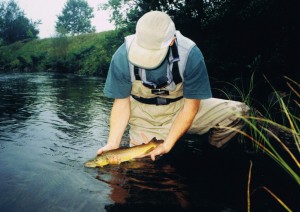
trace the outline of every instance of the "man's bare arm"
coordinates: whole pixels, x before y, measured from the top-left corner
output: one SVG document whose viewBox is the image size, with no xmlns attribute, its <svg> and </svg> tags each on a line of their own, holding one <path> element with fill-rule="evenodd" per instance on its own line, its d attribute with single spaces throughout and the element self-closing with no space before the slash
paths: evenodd
<svg viewBox="0 0 300 212">
<path fill-rule="evenodd" d="M 105 151 L 118 148 L 120 145 L 121 140 L 127 126 L 129 120 L 130 114 L 130 97 L 126 97 L 128 98 L 120 99 L 115 99 L 113 105 L 111 112 L 110 121 L 110 130 L 108 140 L 106 145 L 98 150 L 96 154 L 100 154 Z"/>
<path fill-rule="evenodd" d="M 167 153 L 170 151 L 180 137 L 189 129 L 192 124 L 195 117 L 199 109 L 200 105 L 200 100 L 196 99 L 184 99 L 184 106 L 175 119 L 173 123 L 169 133 L 164 143 L 160 145 L 150 153 L 152 160 L 154 160 L 156 155 L 159 155 Z"/>
</svg>

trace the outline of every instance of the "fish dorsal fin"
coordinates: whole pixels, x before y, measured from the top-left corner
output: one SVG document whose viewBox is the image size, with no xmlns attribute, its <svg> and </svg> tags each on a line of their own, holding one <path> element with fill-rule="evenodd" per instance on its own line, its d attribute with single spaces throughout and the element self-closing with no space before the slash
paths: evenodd
<svg viewBox="0 0 300 212">
<path fill-rule="evenodd" d="M 157 140 L 156 137 L 153 137 L 150 141 L 150 142 L 157 143 L 163 143 L 163 140 Z"/>
<path fill-rule="evenodd" d="M 151 142 L 156 142 L 157 141 L 156 137 L 153 137 L 150 141 L 146 142 L 144 142 L 140 145 L 145 145 Z"/>
<path fill-rule="evenodd" d="M 149 141 L 152 142 L 156 142 L 157 141 L 156 137 L 154 137 Z"/>
</svg>

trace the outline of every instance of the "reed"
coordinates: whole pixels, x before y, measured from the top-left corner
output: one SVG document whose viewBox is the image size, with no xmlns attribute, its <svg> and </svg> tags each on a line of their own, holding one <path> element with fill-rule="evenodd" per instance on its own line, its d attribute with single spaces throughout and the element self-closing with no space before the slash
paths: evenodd
<svg viewBox="0 0 300 212">
<path fill-rule="evenodd" d="M 275 99 L 267 106 L 261 106 L 264 110 L 264 114 L 252 109 L 248 116 L 241 116 L 240 118 L 245 122 L 248 127 L 247 130 L 242 130 L 226 127 L 220 127 L 238 131 L 242 136 L 242 142 L 250 141 L 256 151 L 261 151 L 262 153 L 267 155 L 282 167 L 296 182 L 300 187 L 300 180 L 299 171 L 300 165 L 299 161 L 300 155 L 300 127 L 299 123 L 300 121 L 298 113 L 300 108 L 299 97 L 300 99 L 300 92 L 299 94 L 300 87 L 299 83 L 285 76 L 287 86 L 290 88 L 290 93 L 289 98 L 285 98 L 273 87 L 270 82 L 266 79 L 274 92 Z M 282 200 L 269 189 L 265 185 L 255 189 L 251 194 L 250 191 L 250 187 L 252 171 L 252 160 L 250 164 L 248 176 L 247 197 L 247 211 L 250 211 L 250 197 L 257 189 L 262 189 L 272 196 L 275 199 L 279 202 L 286 211 L 292 211 Z M 236 90 L 246 104 L 251 107 L 252 102 L 254 101 L 251 97 L 254 90 L 254 73 L 251 78 L 249 89 L 245 95 L 245 89 L 239 87 L 231 83 L 227 83 L 230 85 Z M 280 121 L 276 120 L 277 117 L 273 117 L 270 109 L 276 106 L 281 115 L 282 120 Z M 289 146 L 286 141 L 278 135 L 282 133 L 289 135 Z M 230 99 L 230 95 L 228 93 L 224 92 L 229 99 Z M 293 102 L 293 106 L 289 105 Z"/>
<path fill-rule="evenodd" d="M 250 188 L 252 172 L 252 167 L 253 165 L 251 160 L 250 159 L 250 163 L 248 175 L 247 192 L 247 211 L 250 212 L 251 210 L 251 195 Z M 262 187 L 256 188 L 253 192 L 252 194 L 258 190 L 258 189 L 262 189 L 264 190 L 268 193 L 279 203 L 283 206 L 286 211 L 291 212 L 293 211 L 276 195 L 270 190 L 267 187 L 263 186 Z"/>
<path fill-rule="evenodd" d="M 294 95 L 296 99 L 293 99 L 297 108 L 292 108 L 284 101 L 282 96 L 272 87 L 276 96 L 280 109 L 283 119 L 287 120 L 287 124 L 282 120 L 283 125 L 269 118 L 253 116 L 241 117 L 247 124 L 255 133 L 248 135 L 258 148 L 259 148 L 272 158 L 275 161 L 288 173 L 294 178 L 298 185 L 300 185 L 300 181 L 299 172 L 300 164 L 298 159 L 300 155 L 300 140 L 299 119 L 297 115 L 292 113 L 295 112 L 296 114 L 300 107 L 299 106 L 298 100 L 300 96 L 298 90 L 300 89 L 300 85 L 296 82 L 287 77 L 284 78 L 288 80 L 287 84 L 291 90 Z M 291 140 L 290 140 L 292 147 L 289 148 L 284 140 L 277 135 L 276 132 L 282 132 L 290 136 Z M 282 155 L 288 155 L 289 158 L 286 158 Z M 288 98 L 288 103 L 290 100 Z M 294 149 L 293 147 L 297 147 Z"/>
<path fill-rule="evenodd" d="M 256 110 L 250 110 L 249 116 L 241 116 L 240 118 L 245 122 L 248 127 L 248 133 L 246 130 L 230 129 L 236 131 L 249 140 L 256 150 L 260 150 L 271 158 L 277 163 L 300 185 L 300 180 L 299 171 L 300 165 L 299 161 L 300 155 L 300 134 L 299 117 L 296 115 L 300 108 L 299 97 L 300 99 L 300 94 L 298 90 L 300 90 L 300 84 L 293 80 L 287 77 L 285 77 L 287 84 L 291 91 L 292 96 L 296 97 L 294 99 L 290 98 L 284 101 L 283 97 L 271 84 L 265 77 L 266 80 L 273 89 L 276 99 L 272 101 L 269 105 L 263 106 L 264 110 L 264 115 Z M 248 91 L 244 90 L 244 86 L 238 86 L 232 83 L 227 83 L 230 85 L 236 90 L 246 104 L 251 107 L 252 102 L 254 101 L 251 97 L 254 90 L 254 72 L 251 77 L 250 83 Z M 276 106 L 280 107 L 278 109 L 281 113 L 282 120 L 281 123 L 274 118 L 270 112 L 272 107 Z M 279 132 L 290 136 L 290 145 L 287 146 L 286 141 L 278 136 Z M 289 104 L 293 102 L 295 106 L 290 108 Z M 242 142 L 247 142 L 246 139 L 242 138 Z M 226 94 L 230 99 L 230 96 L 227 92 Z M 222 128 L 228 128 L 223 126 L 222 126 Z"/>
<path fill-rule="evenodd" d="M 250 199 L 250 186 L 251 182 L 252 170 L 252 162 L 250 159 L 250 164 L 248 176 L 247 189 L 247 211 L 250 212 L 251 205 L 250 202 L 251 202 Z"/>
</svg>

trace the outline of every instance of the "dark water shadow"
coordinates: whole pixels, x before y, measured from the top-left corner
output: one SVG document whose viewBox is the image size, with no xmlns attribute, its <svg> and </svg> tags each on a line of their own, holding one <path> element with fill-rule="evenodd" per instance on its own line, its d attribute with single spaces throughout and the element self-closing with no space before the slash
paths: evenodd
<svg viewBox="0 0 300 212">
<path fill-rule="evenodd" d="M 153 162 L 149 158 L 125 163 L 115 166 L 108 166 L 98 169 L 96 178 L 102 183 L 105 183 L 111 187 L 110 199 L 115 203 L 104 206 L 107 211 L 225 211 L 247 211 L 247 194 L 248 178 L 250 163 L 251 160 L 253 164 L 250 186 L 250 201 L 251 211 L 285 211 L 283 207 L 271 196 L 260 188 L 266 186 L 277 195 L 281 198 L 282 201 L 290 207 L 293 211 L 297 211 L 300 207 L 298 199 L 300 195 L 299 185 L 280 167 L 272 160 L 265 155 L 250 153 L 245 150 L 246 146 L 234 140 L 223 149 L 216 149 L 207 144 L 201 136 L 186 136 L 178 142 L 172 152 L 164 156 Z"/>
<path fill-rule="evenodd" d="M 210 147 L 203 142 L 190 140 L 186 138 L 180 140 L 169 154 L 161 157 L 154 162 L 148 158 L 126 163 L 116 166 L 108 166 L 98 169 L 97 179 L 110 185 L 112 189 L 110 197 L 115 203 L 104 207 L 108 211 L 161 211 L 165 210 L 172 211 L 243 211 L 246 207 L 246 191 L 248 159 L 239 152 L 231 153 L 239 148 L 233 145 L 226 150 L 220 151 Z"/>
</svg>

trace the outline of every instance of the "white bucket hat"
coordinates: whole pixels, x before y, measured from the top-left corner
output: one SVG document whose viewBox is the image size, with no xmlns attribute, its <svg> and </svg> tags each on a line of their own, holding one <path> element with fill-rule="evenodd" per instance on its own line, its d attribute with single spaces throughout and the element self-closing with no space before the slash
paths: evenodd
<svg viewBox="0 0 300 212">
<path fill-rule="evenodd" d="M 131 63 L 139 67 L 147 69 L 153 69 L 159 66 L 165 58 L 169 48 L 169 46 L 174 36 L 176 30 L 173 22 L 169 16 L 166 13 L 158 11 L 152 11 L 143 15 L 138 21 L 136 27 L 136 35 L 131 44 L 129 48 L 128 54 L 128 58 Z"/>
</svg>

